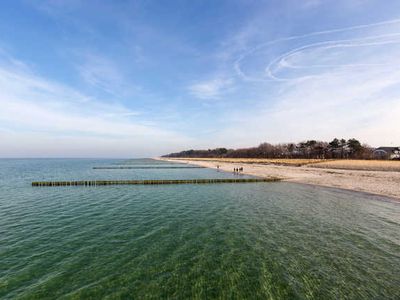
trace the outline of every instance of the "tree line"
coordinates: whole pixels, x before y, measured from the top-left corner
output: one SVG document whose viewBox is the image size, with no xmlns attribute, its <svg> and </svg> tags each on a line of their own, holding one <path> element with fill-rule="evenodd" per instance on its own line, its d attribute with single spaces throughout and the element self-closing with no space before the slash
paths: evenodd
<svg viewBox="0 0 400 300">
<path fill-rule="evenodd" d="M 347 140 L 335 138 L 331 142 L 327 142 L 314 140 L 309 140 L 298 143 L 283 143 L 277 144 L 263 143 L 256 147 L 234 149 L 220 148 L 204 150 L 187 150 L 175 153 L 164 155 L 164 157 L 178 157 L 201 158 L 297 158 L 320 159 L 343 159 L 347 158 L 356 159 L 372 159 L 374 149 L 366 144 L 362 144 L 357 139 L 353 138 Z"/>
</svg>

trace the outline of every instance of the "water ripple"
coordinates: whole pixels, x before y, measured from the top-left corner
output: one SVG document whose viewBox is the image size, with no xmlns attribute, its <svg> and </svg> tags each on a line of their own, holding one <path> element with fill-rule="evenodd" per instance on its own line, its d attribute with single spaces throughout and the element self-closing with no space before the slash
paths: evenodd
<svg viewBox="0 0 400 300">
<path fill-rule="evenodd" d="M 309 299 L 400 299 L 400 205 L 367 195 L 286 183 L 236 185 L 232 184 L 214 185 L 157 186 L 35 189 L 26 184 L 39 174 L 59 179 L 63 176 L 95 176 L 92 165 L 122 163 L 115 161 L 82 160 L 70 161 L 0 160 L 0 298 L 10 299 L 97 298 L 159 298 L 286 299 L 290 298 Z M 204 169 L 158 172 L 159 178 L 194 176 L 198 178 L 235 175 Z M 147 169 L 130 174 L 136 178 L 148 178 Z M 126 164 L 151 164 L 152 160 L 122 162 Z M 66 174 L 60 175 L 60 165 L 66 168 Z"/>
</svg>

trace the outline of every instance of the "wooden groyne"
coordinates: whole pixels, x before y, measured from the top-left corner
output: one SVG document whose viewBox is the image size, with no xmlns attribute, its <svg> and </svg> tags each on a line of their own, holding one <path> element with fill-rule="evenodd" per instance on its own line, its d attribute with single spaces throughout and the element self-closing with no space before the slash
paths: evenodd
<svg viewBox="0 0 400 300">
<path fill-rule="evenodd" d="M 92 180 L 70 181 L 42 181 L 32 182 L 32 186 L 39 187 L 67 186 L 94 186 L 117 185 L 151 185 L 174 184 L 208 184 L 231 183 L 246 183 L 269 182 L 274 182 L 282 180 L 278 178 L 228 178 L 226 179 L 198 179 L 176 180 Z"/>
<path fill-rule="evenodd" d="M 128 166 L 100 166 L 96 167 L 93 167 L 93 169 L 195 169 L 204 168 L 206 167 L 198 166 L 188 166 L 184 167 L 178 166 L 157 166 L 159 167 L 153 166 L 145 166 L 139 167 L 141 166 L 136 167 Z"/>
</svg>

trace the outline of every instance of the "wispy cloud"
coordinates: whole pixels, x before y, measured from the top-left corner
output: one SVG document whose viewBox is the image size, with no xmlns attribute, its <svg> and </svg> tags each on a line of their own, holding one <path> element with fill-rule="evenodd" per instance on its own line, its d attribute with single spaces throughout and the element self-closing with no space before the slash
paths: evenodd
<svg viewBox="0 0 400 300">
<path fill-rule="evenodd" d="M 238 76 L 244 80 L 258 82 L 270 79 L 274 79 L 271 70 L 274 65 L 284 62 L 287 57 L 296 55 L 298 53 L 311 48 L 317 48 L 326 47 L 330 48 L 337 47 L 349 47 L 356 46 L 366 40 L 377 40 L 381 38 L 386 39 L 386 43 L 394 43 L 393 39 L 399 40 L 399 31 L 400 19 L 393 19 L 375 23 L 358 25 L 347 27 L 330 29 L 303 34 L 280 38 L 270 41 L 251 46 L 248 50 L 242 52 L 234 62 L 233 66 Z M 265 70 L 262 77 L 258 76 L 253 76 L 247 71 L 243 71 L 247 61 L 260 55 L 259 59 L 263 59 Z M 274 47 L 281 49 L 289 48 L 284 53 L 270 57 L 262 53 L 267 49 L 274 49 Z M 338 35 L 346 36 L 346 39 L 339 39 Z M 293 48 L 293 42 L 296 42 L 297 47 Z M 349 33 L 353 38 L 348 37 Z M 367 43 L 363 46 L 370 46 Z M 379 43 L 385 43 L 384 40 Z"/>
<path fill-rule="evenodd" d="M 173 147 L 188 139 L 180 135 L 156 126 L 145 125 L 138 119 L 132 121 L 132 117 L 137 117 L 139 113 L 117 104 L 103 102 L 87 96 L 72 88 L 48 80 L 36 74 L 32 71 L 27 71 L 25 67 L 21 68 L 14 61 L 2 60 L 0 64 L 0 107 L 0 128 L 14 132 L 13 136 L 26 137 L 26 133 L 39 133 L 48 140 L 56 136 L 58 141 L 64 137 L 70 140 L 80 140 L 84 137 L 90 137 L 98 141 L 105 140 L 123 141 L 131 146 L 131 151 L 142 148 L 149 143 L 168 143 L 169 147 Z M 3 138 L 0 155 L 13 146 L 5 142 L 10 139 Z M 83 142 L 79 148 L 87 147 L 92 149 L 88 142 Z M 125 147 L 125 155 L 129 154 L 129 147 Z M 61 148 L 59 154 L 65 153 Z"/>
<path fill-rule="evenodd" d="M 4 14 L 1 42 L 9 52 L 0 52 L 0 131 L 8 149 L 15 143 L 25 145 L 27 140 L 51 147 L 51 140 L 57 136 L 57 145 L 75 144 L 84 154 L 96 150 L 90 145 L 124 145 L 126 153 L 133 149 L 157 148 L 159 153 L 165 152 L 160 148 L 212 147 L 214 139 L 218 146 L 248 146 L 264 141 L 281 142 L 308 138 L 329 139 L 335 136 L 357 137 L 375 145 L 400 143 L 396 118 L 399 114 L 400 82 L 398 67 L 400 54 L 400 25 L 398 1 L 388 0 L 384 7 L 378 0 L 298 1 L 238 1 L 234 4 L 222 1 L 213 3 L 213 13 L 199 9 L 202 5 L 190 2 L 173 2 L 166 6 L 161 3 L 149 1 L 45 0 L 37 1 L 30 0 L 7 7 L 25 21 L 14 29 L 14 14 Z M 25 3 L 30 3 L 29 9 L 15 9 Z M 25 41 L 32 41 L 28 50 Z M 43 56 L 43 45 L 47 46 Z"/>
<path fill-rule="evenodd" d="M 224 94 L 232 88 L 233 84 L 233 80 L 228 78 L 224 78 L 220 77 L 220 78 L 211 79 L 211 80 L 197 82 L 193 84 L 188 87 L 190 94 L 200 99 L 218 99 Z"/>
<path fill-rule="evenodd" d="M 262 141 L 280 142 L 285 141 L 295 141 L 311 138 L 328 140 L 336 136 L 355 137 L 375 145 L 399 143 L 400 129 L 396 124 L 400 111 L 400 73 L 397 66 L 400 52 L 400 20 L 396 19 L 382 22 L 316 32 L 284 38 L 250 47 L 233 63 L 239 79 L 235 82 L 242 88 L 250 85 L 259 90 L 254 107 L 243 107 L 223 116 L 228 126 L 216 133 L 212 139 L 239 147 Z M 294 44 L 287 41 L 297 40 Z"/>
<path fill-rule="evenodd" d="M 84 82 L 85 82 L 94 88 L 100 90 L 117 97 L 122 97 L 128 94 L 137 92 L 141 90 L 139 86 L 131 83 L 126 80 L 126 76 L 123 69 L 118 64 L 102 55 L 91 53 L 83 50 L 84 54 L 79 55 L 78 62 L 76 65 L 77 70 Z"/>
</svg>

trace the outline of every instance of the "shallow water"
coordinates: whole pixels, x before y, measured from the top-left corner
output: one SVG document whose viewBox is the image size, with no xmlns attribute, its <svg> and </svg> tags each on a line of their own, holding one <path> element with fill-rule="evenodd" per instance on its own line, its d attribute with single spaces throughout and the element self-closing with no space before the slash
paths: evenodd
<svg viewBox="0 0 400 300">
<path fill-rule="evenodd" d="M 133 298 L 137 299 L 156 298 L 291 299 L 400 299 L 400 203 L 369 195 L 288 183 L 268 183 L 201 185 L 74 187 L 30 187 L 31 181 L 41 180 L 116 179 L 164 179 L 221 178 L 238 176 L 209 169 L 139 169 L 93 170 L 93 166 L 171 164 L 150 160 L 0 160 L 0 298 L 8 299 L 83 298 Z"/>
</svg>

